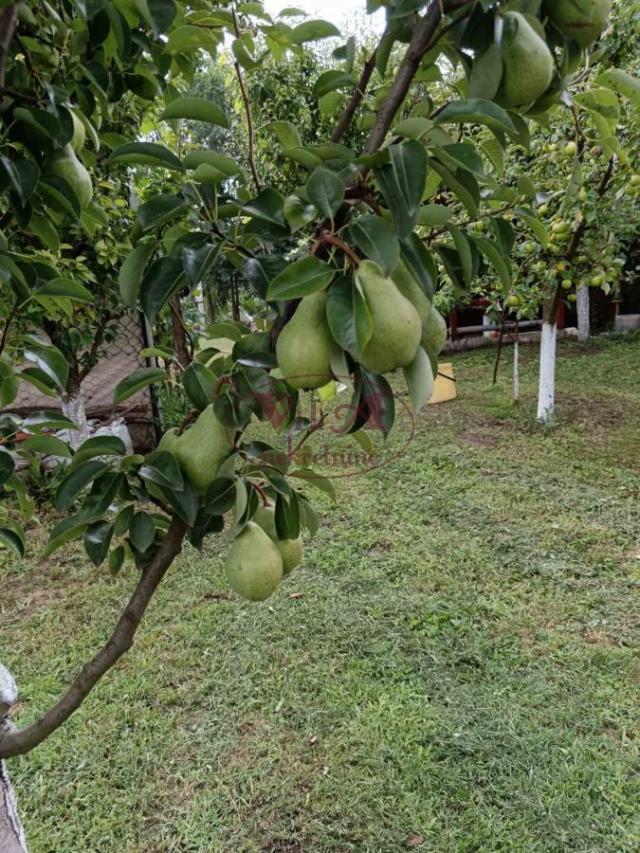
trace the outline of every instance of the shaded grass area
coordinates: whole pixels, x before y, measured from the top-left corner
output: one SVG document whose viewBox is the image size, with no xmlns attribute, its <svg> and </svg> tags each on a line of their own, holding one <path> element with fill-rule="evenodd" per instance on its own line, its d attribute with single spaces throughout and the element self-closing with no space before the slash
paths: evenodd
<svg viewBox="0 0 640 853">
<path fill-rule="evenodd" d="M 496 389 L 489 388 L 492 350 L 455 357 L 460 397 L 457 403 L 430 408 L 420 417 L 411 447 L 391 463 L 360 478 L 338 480 L 339 504 L 320 503 L 323 525 L 301 567 L 266 605 L 244 604 L 227 591 L 221 572 L 225 543 L 212 540 L 204 556 L 186 551 L 153 602 L 135 648 L 63 729 L 27 757 L 10 762 L 32 851 L 399 851 L 623 851 L 640 847 L 639 704 L 640 460 L 640 342 L 603 341 L 584 349 L 564 342 L 559 367 L 559 424 L 548 432 L 535 427 L 535 349 L 523 351 L 524 399 L 518 408 L 509 402 L 508 363 Z M 112 581 L 74 552 L 65 557 L 1 567 L 2 660 L 15 672 L 21 688 L 23 721 L 43 709 L 108 632 L 133 581 L 132 574 Z"/>
</svg>

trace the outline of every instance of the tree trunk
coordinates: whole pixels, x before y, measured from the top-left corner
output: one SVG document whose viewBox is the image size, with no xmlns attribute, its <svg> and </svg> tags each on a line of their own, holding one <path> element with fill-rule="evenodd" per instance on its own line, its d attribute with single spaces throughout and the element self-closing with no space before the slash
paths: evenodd
<svg viewBox="0 0 640 853">
<path fill-rule="evenodd" d="M 513 402 L 518 403 L 520 399 L 520 382 L 519 359 L 519 343 L 516 337 L 513 347 Z"/>
<path fill-rule="evenodd" d="M 18 813 L 14 793 L 4 763 L 0 760 L 0 852 L 5 853 L 27 853 L 26 838 Z"/>
<path fill-rule="evenodd" d="M 554 415 L 555 403 L 556 342 L 557 338 L 557 326 L 555 322 L 551 323 L 545 320 L 542 327 L 542 334 L 540 346 L 540 368 L 537 418 L 539 422 L 548 425 L 552 420 Z"/>
<path fill-rule="evenodd" d="M 17 810 L 15 798 L 9 777 L 4 762 L 0 760 L 0 853 L 27 853 L 26 838 Z M 13 677 L 0 663 L 0 738 L 9 725 L 5 715 L 17 700 L 17 691 Z"/>
<path fill-rule="evenodd" d="M 61 406 L 63 414 L 77 425 L 77 430 L 70 430 L 69 443 L 74 450 L 90 436 L 90 430 L 86 414 L 84 399 L 81 388 L 79 387 L 67 392 L 62 398 L 62 402 Z"/>
<path fill-rule="evenodd" d="M 578 339 L 583 342 L 587 340 L 590 336 L 590 296 L 588 287 L 583 285 L 577 289 L 577 310 L 578 332 Z"/>
</svg>

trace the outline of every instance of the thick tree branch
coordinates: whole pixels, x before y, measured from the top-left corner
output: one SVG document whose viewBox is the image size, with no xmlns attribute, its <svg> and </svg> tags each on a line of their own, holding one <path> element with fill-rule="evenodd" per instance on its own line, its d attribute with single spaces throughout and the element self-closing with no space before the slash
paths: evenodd
<svg viewBox="0 0 640 853">
<path fill-rule="evenodd" d="M 109 640 L 92 660 L 86 664 L 59 700 L 37 720 L 25 728 L 9 730 L 0 735 L 0 759 L 27 753 L 42 742 L 65 722 L 80 706 L 96 684 L 132 646 L 133 639 L 150 601 L 168 569 L 180 552 L 187 529 L 183 521 L 173 517 L 164 540 L 152 562 L 144 569 L 137 585 Z"/>
<path fill-rule="evenodd" d="M 179 296 L 175 295 L 169 300 L 169 305 L 171 317 L 172 335 L 175 347 L 178 362 L 183 369 L 189 366 L 192 360 L 191 354 L 189 350 L 188 339 L 188 332 L 184 320 Z"/>
<path fill-rule="evenodd" d="M 390 89 L 389 93 L 377 115 L 376 121 L 365 146 L 365 153 L 372 154 L 380 148 L 399 108 L 403 102 L 424 55 L 435 43 L 439 25 L 445 13 L 454 11 L 470 4 L 473 0 L 450 0 L 446 3 L 441 0 L 430 0 L 423 16 L 416 25 L 409 45 Z"/>
<path fill-rule="evenodd" d="M 331 137 L 331 143 L 338 143 L 347 131 L 355 113 L 363 98 L 375 67 L 377 48 L 366 62 L 355 90 L 350 100 L 338 121 Z"/>
</svg>

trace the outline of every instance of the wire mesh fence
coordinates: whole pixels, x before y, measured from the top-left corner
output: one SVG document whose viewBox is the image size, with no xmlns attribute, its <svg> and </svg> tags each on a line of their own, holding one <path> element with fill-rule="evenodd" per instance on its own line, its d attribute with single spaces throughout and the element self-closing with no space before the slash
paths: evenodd
<svg viewBox="0 0 640 853">
<path fill-rule="evenodd" d="M 154 389 L 144 389 L 118 405 L 114 405 L 114 389 L 121 380 L 134 371 L 149 364 L 139 354 L 148 344 L 148 336 L 142 318 L 136 314 L 125 314 L 119 319 L 114 337 L 105 345 L 97 364 L 82 381 L 81 388 L 87 417 L 94 427 L 103 426 L 118 418 L 123 419 L 129 430 L 135 450 L 146 451 L 155 446 L 159 421 L 157 401 Z M 45 395 L 33 386 L 23 382 L 16 400 L 4 410 L 23 415 L 42 409 L 55 410 L 61 409 L 61 400 Z"/>
</svg>

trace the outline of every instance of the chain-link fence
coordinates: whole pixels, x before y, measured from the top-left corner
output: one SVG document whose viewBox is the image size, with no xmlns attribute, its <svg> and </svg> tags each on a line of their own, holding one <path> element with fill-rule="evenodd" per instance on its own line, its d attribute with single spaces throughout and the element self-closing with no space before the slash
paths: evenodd
<svg viewBox="0 0 640 853">
<path fill-rule="evenodd" d="M 140 351 L 148 345 L 148 339 L 143 320 L 138 315 L 127 314 L 120 319 L 114 339 L 105 345 L 103 353 L 97 364 L 82 381 L 81 385 L 87 417 L 94 426 L 105 425 L 118 418 L 123 419 L 128 427 L 135 450 L 147 451 L 153 448 L 156 442 L 156 430 L 158 425 L 157 406 L 154 392 L 149 389 L 144 389 L 117 406 L 113 402 L 115 387 L 121 380 L 134 371 L 148 365 L 139 355 Z M 28 383 L 23 382 L 16 400 L 4 410 L 24 415 L 39 409 L 54 410 L 61 408 L 60 400 L 47 396 Z"/>
</svg>

